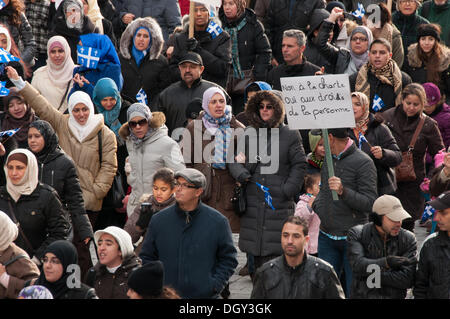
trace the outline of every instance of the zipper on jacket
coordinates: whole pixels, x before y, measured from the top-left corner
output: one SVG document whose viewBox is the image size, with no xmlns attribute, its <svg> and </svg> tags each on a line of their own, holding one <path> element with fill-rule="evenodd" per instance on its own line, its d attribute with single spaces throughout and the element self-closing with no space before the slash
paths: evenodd
<svg viewBox="0 0 450 319">
<path fill-rule="evenodd" d="M 41 163 L 41 168 L 39 181 L 42 182 L 43 176 L 43 171 L 44 163 Z"/>
<path fill-rule="evenodd" d="M 51 173 L 51 185 L 53 188 L 54 184 L 54 170 L 52 170 Z"/>
</svg>

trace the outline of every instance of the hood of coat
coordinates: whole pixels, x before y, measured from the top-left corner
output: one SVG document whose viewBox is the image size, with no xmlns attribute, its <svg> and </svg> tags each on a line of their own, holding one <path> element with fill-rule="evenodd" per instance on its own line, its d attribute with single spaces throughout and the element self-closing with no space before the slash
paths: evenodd
<svg viewBox="0 0 450 319">
<path fill-rule="evenodd" d="M 160 27 L 156 20 L 150 17 L 143 18 L 139 18 L 130 23 L 123 33 L 120 40 L 120 54 L 126 59 L 130 59 L 132 56 L 131 51 L 133 38 L 136 31 L 139 27 L 144 27 L 150 30 L 151 34 L 151 47 L 149 53 L 146 57 L 150 60 L 157 59 L 160 55 L 162 51 L 164 42 L 161 28 Z"/>
<path fill-rule="evenodd" d="M 156 130 L 160 128 L 162 129 L 166 128 L 165 129 L 167 133 L 167 129 L 165 126 L 166 118 L 163 112 L 152 112 L 152 116 L 149 125 L 150 123 L 150 128 L 152 128 Z M 130 133 L 129 126 L 128 122 L 124 123 L 119 130 L 119 136 L 123 138 L 125 140 L 129 137 Z"/>
<path fill-rule="evenodd" d="M 419 58 L 418 53 L 418 43 L 413 43 L 415 44 L 411 44 L 408 48 L 408 55 L 407 53 L 408 62 L 411 67 L 418 68 L 422 67 L 422 60 Z M 439 64 L 437 71 L 442 72 L 448 69 L 450 64 L 450 49 L 442 44 L 443 53 L 440 59 Z"/>
<path fill-rule="evenodd" d="M 283 123 L 285 116 L 285 111 L 283 103 L 280 98 L 270 91 L 258 91 L 256 95 L 249 100 L 246 106 L 245 113 L 249 121 L 249 125 L 255 128 L 274 128 L 278 127 Z M 265 123 L 260 116 L 259 107 L 260 104 L 264 99 L 274 106 L 274 112 L 272 118 Z"/>
</svg>

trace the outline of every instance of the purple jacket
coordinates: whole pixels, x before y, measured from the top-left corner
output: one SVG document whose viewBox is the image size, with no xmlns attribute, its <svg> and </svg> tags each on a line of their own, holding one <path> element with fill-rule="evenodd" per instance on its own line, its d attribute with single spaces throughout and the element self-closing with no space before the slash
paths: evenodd
<svg viewBox="0 0 450 319">
<path fill-rule="evenodd" d="M 447 150 L 450 145 L 450 106 L 445 103 L 444 103 L 441 110 L 439 111 L 437 110 L 430 115 L 430 117 L 434 119 L 438 124 L 439 130 L 441 134 L 446 150 Z M 431 163 L 432 161 L 431 157 L 427 152 L 427 163 Z"/>
</svg>

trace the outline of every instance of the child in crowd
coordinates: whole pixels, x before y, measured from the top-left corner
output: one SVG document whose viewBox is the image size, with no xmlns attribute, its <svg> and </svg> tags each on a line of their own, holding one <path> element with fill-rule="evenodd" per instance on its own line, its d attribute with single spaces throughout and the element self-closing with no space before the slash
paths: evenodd
<svg viewBox="0 0 450 319">
<path fill-rule="evenodd" d="M 295 216 L 301 217 L 307 221 L 309 225 L 309 235 L 310 239 L 307 246 L 307 253 L 311 255 L 317 256 L 318 248 L 318 240 L 320 221 L 319 217 L 312 209 L 312 204 L 315 198 L 318 194 L 320 190 L 320 185 L 321 177 L 319 173 L 314 174 L 306 174 L 304 182 L 304 188 L 306 191 L 306 193 L 301 195 L 297 204 L 295 212 Z"/>
<path fill-rule="evenodd" d="M 133 243 L 137 243 L 141 237 L 143 238 L 153 215 L 163 209 L 175 203 L 174 190 L 175 192 L 175 183 L 174 172 L 168 168 L 161 168 L 154 173 L 153 180 L 153 194 L 145 194 L 140 198 L 141 205 L 137 206 L 127 222 L 124 229 L 132 236 Z M 136 254 L 139 254 L 141 245 L 140 243 L 136 249 Z"/>
</svg>

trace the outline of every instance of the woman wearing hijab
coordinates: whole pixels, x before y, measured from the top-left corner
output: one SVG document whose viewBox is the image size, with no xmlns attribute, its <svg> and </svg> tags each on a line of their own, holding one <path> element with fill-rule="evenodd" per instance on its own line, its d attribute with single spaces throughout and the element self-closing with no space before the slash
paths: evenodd
<svg viewBox="0 0 450 319">
<path fill-rule="evenodd" d="M 182 140 L 184 153 L 185 158 L 189 160 L 188 167 L 194 168 L 202 172 L 208 178 L 207 187 L 202 196 L 202 201 L 206 204 L 216 209 L 228 218 L 233 233 L 239 233 L 240 227 L 240 218 L 234 212 L 231 200 L 233 196 L 236 182 L 230 173 L 227 167 L 227 163 L 233 158 L 235 152 L 234 149 L 229 149 L 232 137 L 237 141 L 237 136 L 233 134 L 234 130 L 239 128 L 244 129 L 244 125 L 235 119 L 232 113 L 232 109 L 230 105 L 226 105 L 226 98 L 222 89 L 215 87 L 211 87 L 204 92 L 203 96 L 202 105 L 203 111 L 201 111 L 198 118 L 188 124 L 187 131 Z M 211 156 L 212 162 L 203 156 L 205 148 L 210 144 L 214 146 Z M 207 136 L 212 138 L 202 139 L 202 147 L 194 147 L 194 141 L 199 137 Z M 198 163 L 193 160 L 198 157 L 202 159 L 202 163 Z M 190 154 L 185 153 L 190 149 Z"/>
<path fill-rule="evenodd" d="M 67 97 L 69 92 L 73 85 L 73 72 L 75 65 L 71 58 L 71 50 L 65 38 L 61 36 L 52 36 L 47 43 L 47 52 L 48 56 L 46 65 L 36 70 L 31 83 L 49 102 L 54 107 L 63 114 L 67 109 Z"/>
<path fill-rule="evenodd" d="M 383 123 L 383 119 L 379 116 L 374 116 L 369 110 L 370 105 L 368 97 L 363 93 L 354 91 L 351 95 L 356 127 L 349 131 L 349 135 L 359 147 L 364 152 L 372 158 L 377 169 L 377 175 L 378 179 L 377 183 L 379 196 L 386 194 L 393 195 L 397 188 L 394 171 L 394 167 L 399 165 L 402 159 L 400 150 L 395 139 L 387 126 Z"/>
<path fill-rule="evenodd" d="M 123 80 L 121 72 L 121 67 L 118 55 L 111 41 L 108 36 L 99 34 L 88 34 L 79 36 L 81 46 L 93 48 L 99 52 L 99 58 L 97 66 L 94 68 L 87 67 L 83 65 L 76 67 L 73 72 L 74 76 L 74 85 L 69 95 L 76 91 L 82 91 L 88 93 L 91 98 L 93 97 L 93 90 L 97 82 L 101 79 L 107 77 L 112 79 L 116 84 L 120 92 L 121 88 L 122 90 Z"/>
<path fill-rule="evenodd" d="M 23 287 L 26 281 L 38 277 L 40 272 L 36 264 L 32 262 L 26 252 L 15 244 L 14 243 L 19 233 L 19 231 L 16 225 L 6 213 L 0 211 L 0 299 L 8 298 L 11 299 L 16 299 L 20 291 Z"/>
<path fill-rule="evenodd" d="M 34 112 L 30 106 L 26 102 L 23 97 L 15 88 L 11 88 L 10 93 L 7 97 L 4 98 L 4 112 L 3 117 L 1 121 L 1 130 L 4 131 L 20 128 L 10 139 L 14 139 L 18 147 L 23 148 L 27 148 L 27 137 L 29 125 L 35 120 L 37 119 Z"/>
<path fill-rule="evenodd" d="M 54 130 L 48 122 L 40 120 L 31 123 L 28 135 L 28 147 L 36 156 L 39 166 L 39 181 L 53 187 L 57 192 L 65 210 L 69 212 L 75 233 L 74 242 L 83 241 L 86 245 L 90 239 L 93 239 L 93 230 L 85 210 L 80 184 L 75 166 L 71 158 L 66 155 L 61 149 L 58 143 L 58 138 Z"/>
<path fill-rule="evenodd" d="M 4 211 L 16 224 L 19 223 L 19 235 L 15 242 L 20 247 L 26 251 L 36 264 L 40 264 L 39 259 L 43 256 L 45 248 L 52 242 L 59 239 L 66 239 L 68 235 L 69 225 L 66 213 L 63 209 L 57 194 L 53 188 L 39 182 L 38 177 L 38 166 L 36 158 L 31 152 L 25 149 L 16 149 L 9 154 L 4 168 L 7 178 L 6 186 L 0 187 L 0 210 Z"/>
<path fill-rule="evenodd" d="M 148 102 L 146 104 L 153 108 L 161 91 L 170 85 L 171 81 L 170 73 L 168 69 L 168 62 L 162 53 L 163 45 L 164 42 L 161 29 L 156 20 L 150 17 L 136 19 L 128 25 L 120 40 L 120 52 L 119 56 L 122 69 L 122 74 L 124 78 L 124 85 L 121 92 L 123 97 L 133 103 L 138 101 L 136 96 L 141 89 L 146 93 Z"/>
<path fill-rule="evenodd" d="M 98 33 L 107 35 L 110 39 L 115 47 L 117 46 L 117 41 L 114 32 L 112 23 L 103 17 L 101 10 L 96 0 L 82 0 L 84 9 L 84 13 L 94 24 L 98 30 Z"/>
<path fill-rule="evenodd" d="M 117 168 L 117 160 L 116 156 L 117 146 L 115 134 L 105 125 L 102 114 L 95 114 L 94 107 L 89 95 L 80 91 L 75 92 L 69 99 L 68 106 L 68 114 L 61 114 L 35 89 L 28 83 L 24 82 L 17 74 L 14 69 L 7 67 L 7 71 L 10 78 L 30 105 L 42 119 L 48 121 L 55 131 L 59 138 L 61 147 L 67 155 L 73 159 L 77 170 L 85 206 L 92 224 L 95 225 L 95 219 L 101 209 L 103 200 L 111 187 Z M 102 147 L 102 160 L 100 163 L 100 143 Z"/>
<path fill-rule="evenodd" d="M 130 105 L 128 101 L 122 99 L 119 91 L 114 81 L 109 78 L 103 78 L 99 80 L 95 86 L 92 99 L 98 113 L 103 114 L 105 125 L 115 133 L 118 147 L 117 151 L 118 169 L 122 177 L 124 190 L 126 187 L 125 170 L 124 170 L 126 158 L 128 154 L 124 140 L 120 137 L 119 132 L 120 127 L 127 121 L 127 111 Z"/>
<path fill-rule="evenodd" d="M 0 24 L 0 48 L 2 48 L 14 56 L 20 59 L 20 54 L 16 44 L 12 38 L 8 29 L 6 26 Z M 16 69 L 20 76 L 24 76 L 24 68 L 28 70 L 26 66 L 22 65 L 23 61 L 11 61 L 3 65 L 13 66 Z M 9 80 L 5 72 L 0 72 L 0 81 L 6 81 L 5 87 L 9 88 L 13 85 Z M 4 67 L 0 67 L 0 69 L 2 68 Z"/>
<path fill-rule="evenodd" d="M 343 15 L 343 10 L 337 7 L 335 7 L 328 18 L 324 20 L 320 29 L 317 42 L 320 52 L 329 60 L 332 65 L 335 65 L 334 74 L 338 74 L 345 73 L 350 75 L 358 71 L 368 60 L 369 48 L 373 38 L 372 33 L 369 28 L 362 26 L 357 27 L 350 33 L 350 42 L 347 48 L 341 47 L 340 48 L 328 43 L 328 40 L 336 22 L 339 17 Z"/>
<path fill-rule="evenodd" d="M 83 3 L 79 0 L 64 0 L 58 7 L 58 8 L 51 24 L 52 28 L 49 33 L 49 36 L 59 35 L 64 37 L 67 41 L 71 50 L 71 56 L 74 63 L 77 63 L 77 45 L 79 44 L 80 36 L 85 34 L 98 33 L 98 30 L 89 18 L 84 14 Z"/>
<path fill-rule="evenodd" d="M 119 133 L 123 140 L 125 140 L 129 156 L 128 160 L 131 167 L 131 170 L 127 178 L 128 182 L 132 189 L 127 206 L 127 213 L 130 218 L 142 195 L 152 193 L 152 176 L 159 168 L 166 167 L 171 169 L 175 172 L 185 168 L 184 161 L 179 145 L 171 138 L 168 135 L 168 130 L 165 124 L 165 115 L 161 112 L 151 112 L 147 105 L 139 103 L 134 103 L 127 109 L 127 122 L 120 128 Z"/>
<path fill-rule="evenodd" d="M 45 287 L 50 291 L 54 299 L 98 299 L 94 289 L 82 283 L 80 278 L 72 279 L 74 274 L 76 274 L 76 267 L 78 263 L 78 256 L 77 251 L 74 245 L 68 241 L 63 240 L 59 240 L 54 242 L 45 249 L 43 258 L 41 259 L 43 266 L 43 270 L 38 278 L 27 282 L 26 286 L 36 285 Z M 73 283 L 73 287 L 70 287 L 69 283 Z"/>
</svg>

